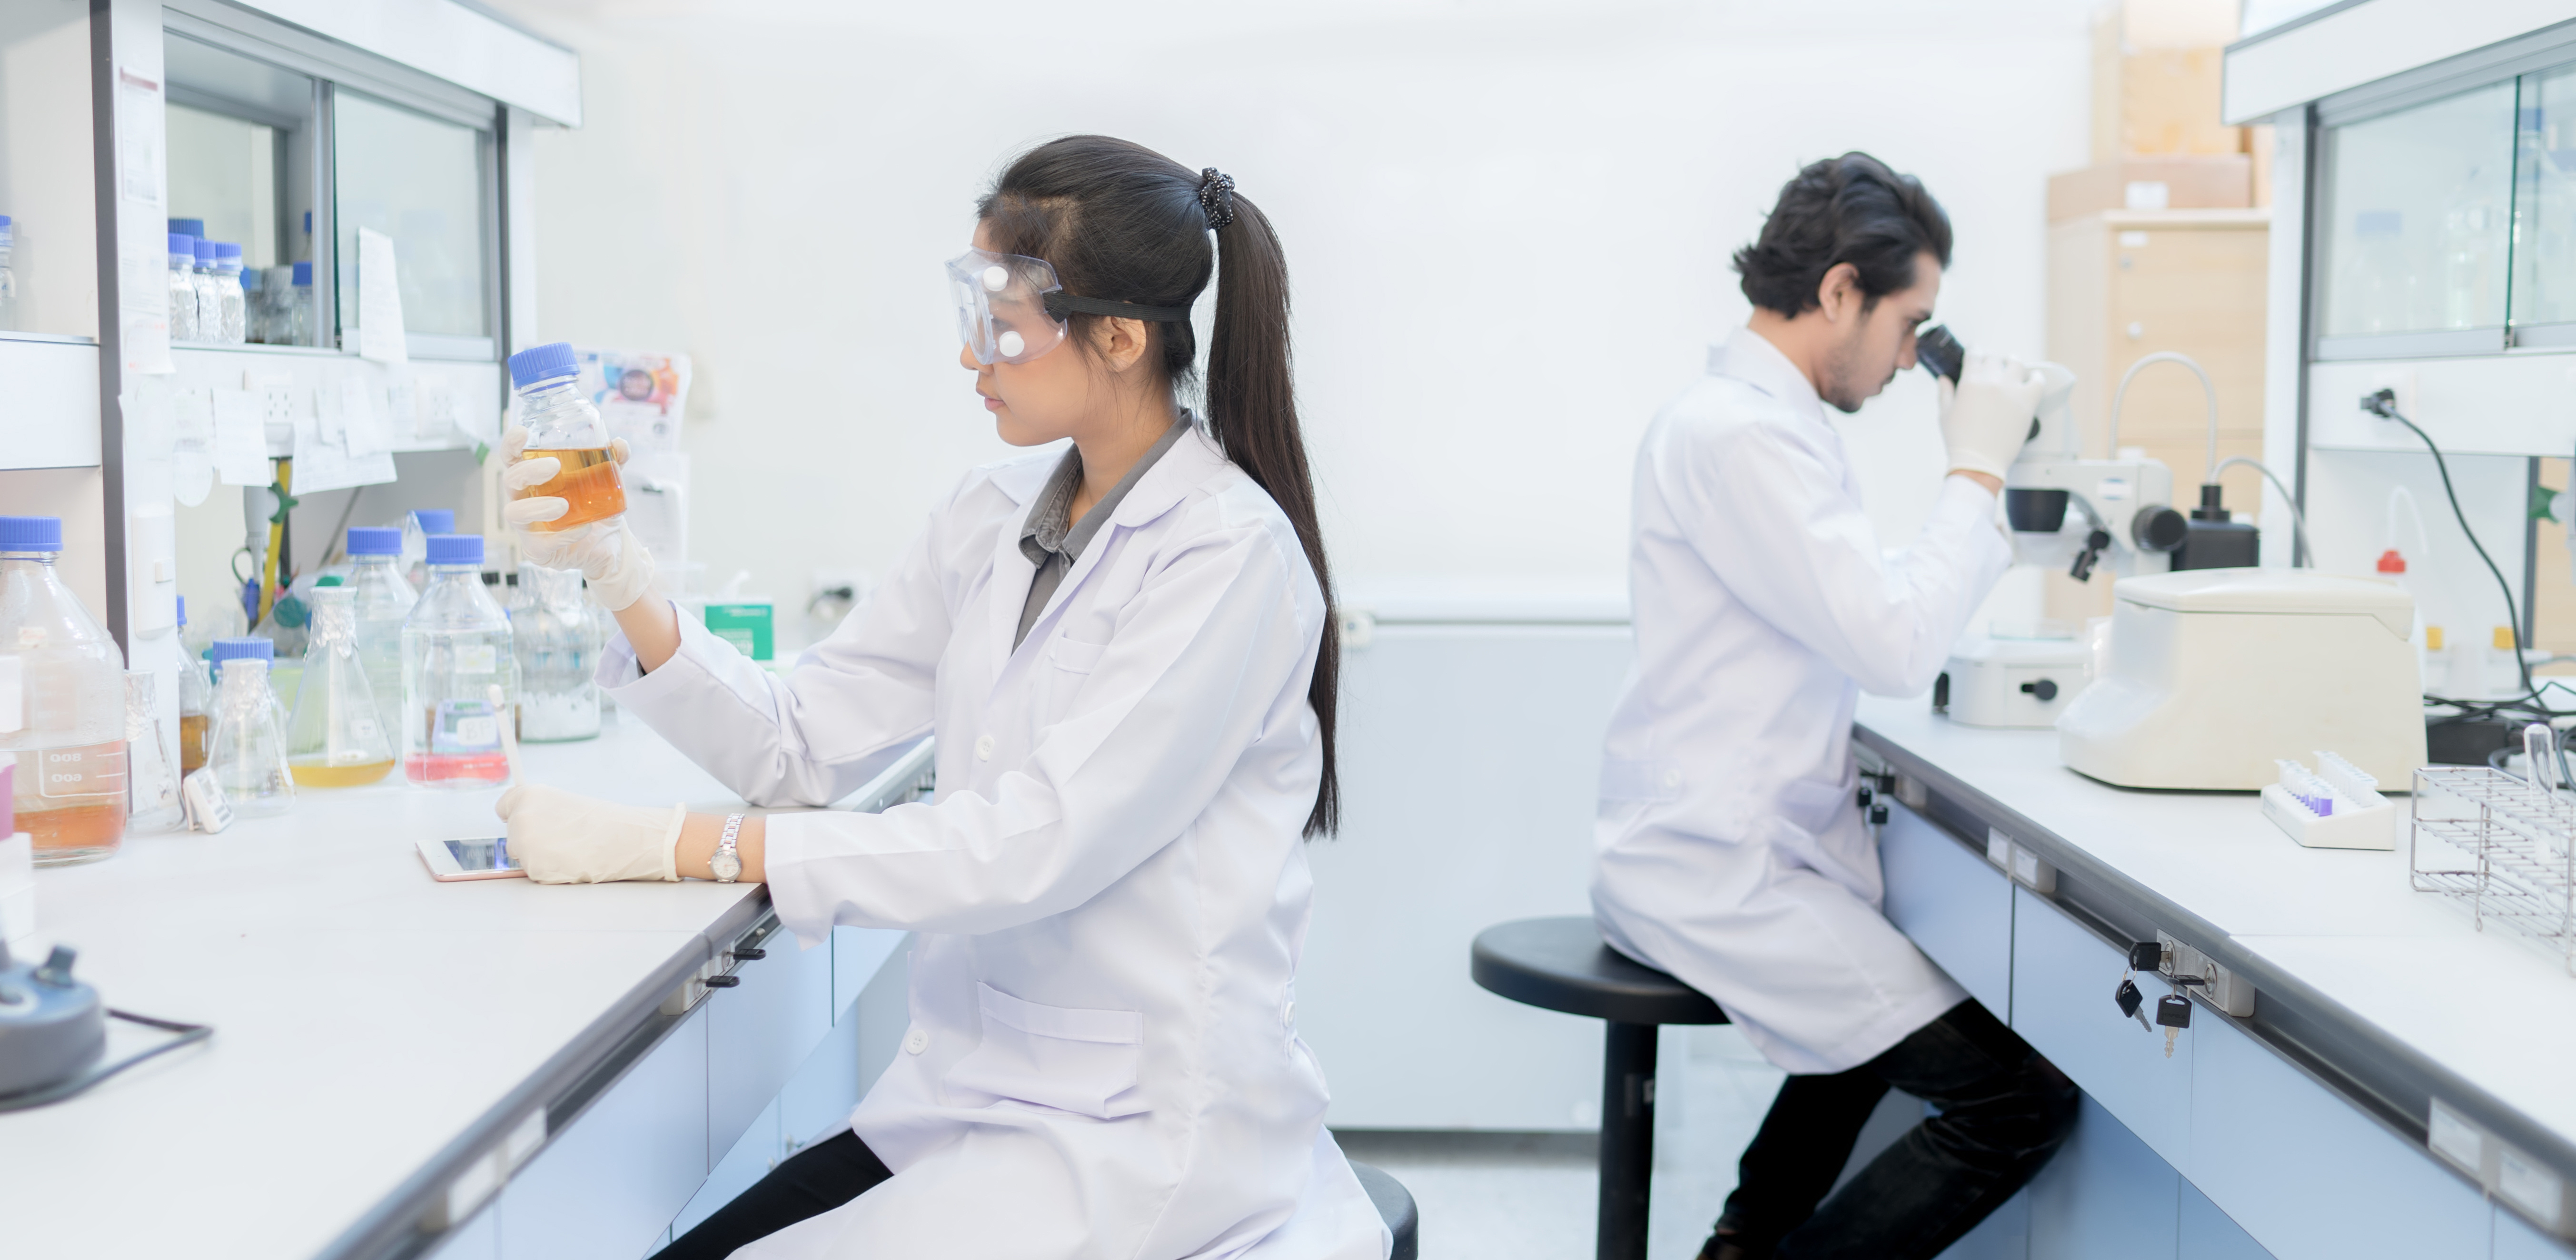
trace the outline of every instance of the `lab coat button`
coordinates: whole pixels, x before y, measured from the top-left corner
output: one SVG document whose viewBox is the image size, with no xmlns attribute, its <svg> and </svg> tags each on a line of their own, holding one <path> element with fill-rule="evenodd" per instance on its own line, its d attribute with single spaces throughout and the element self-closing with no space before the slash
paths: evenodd
<svg viewBox="0 0 2576 1260">
<path fill-rule="evenodd" d="M 1664 786 L 1668 788 L 1678 788 L 1682 785 L 1683 779 L 1682 773 L 1677 769 L 1667 769 L 1663 775 Z"/>
<path fill-rule="evenodd" d="M 979 737 L 975 744 L 975 754 L 979 760 L 990 760 L 996 745 L 995 739 L 989 733 Z"/>
<path fill-rule="evenodd" d="M 904 1043 L 905 1050 L 909 1053 L 917 1055 L 925 1051 L 929 1042 L 929 1037 L 925 1029 L 915 1028 L 909 1034 Z"/>
<path fill-rule="evenodd" d="M 1283 1023 L 1293 1026 L 1295 1017 L 1296 1005 L 1292 999 L 1284 1005 L 1282 1013 Z"/>
</svg>

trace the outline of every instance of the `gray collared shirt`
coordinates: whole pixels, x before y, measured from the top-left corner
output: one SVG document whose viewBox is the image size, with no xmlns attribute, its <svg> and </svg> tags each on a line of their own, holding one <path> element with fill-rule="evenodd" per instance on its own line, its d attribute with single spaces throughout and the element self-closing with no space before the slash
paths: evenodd
<svg viewBox="0 0 2576 1260">
<path fill-rule="evenodd" d="M 1014 649 L 1023 641 L 1091 539 L 1099 532 L 1132 488 L 1178 439 L 1194 427 L 1194 414 L 1183 409 L 1173 423 L 1102 498 L 1077 522 L 1070 520 L 1072 502 L 1083 477 L 1079 449 L 1069 449 L 1042 490 L 1022 532 L 1018 546 L 1036 568 L 1015 634 Z"/>
</svg>

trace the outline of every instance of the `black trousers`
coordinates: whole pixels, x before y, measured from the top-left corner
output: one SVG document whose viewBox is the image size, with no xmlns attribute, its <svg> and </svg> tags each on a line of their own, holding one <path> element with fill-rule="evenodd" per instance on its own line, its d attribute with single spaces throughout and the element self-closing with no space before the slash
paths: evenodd
<svg viewBox="0 0 2576 1260">
<path fill-rule="evenodd" d="M 657 1260 L 723 1260 L 739 1247 L 842 1205 L 894 1175 L 853 1132 L 844 1131 L 789 1158 L 748 1189 L 656 1255 Z"/>
<path fill-rule="evenodd" d="M 2061 1073 L 1972 998 L 1860 1067 L 1838 1074 L 1788 1076 L 1740 1164 L 1739 1181 L 1717 1225 L 1718 1235 L 1754 1256 L 1776 1255 L 1781 1260 L 1870 1257 L 1879 1260 L 1929 1260 L 1981 1221 L 2032 1177 L 2066 1138 L 2075 1117 L 2077 1090 Z M 1938 1109 L 1826 1199 L 1863 1126 L 1891 1086 L 1923 1099 Z"/>
</svg>

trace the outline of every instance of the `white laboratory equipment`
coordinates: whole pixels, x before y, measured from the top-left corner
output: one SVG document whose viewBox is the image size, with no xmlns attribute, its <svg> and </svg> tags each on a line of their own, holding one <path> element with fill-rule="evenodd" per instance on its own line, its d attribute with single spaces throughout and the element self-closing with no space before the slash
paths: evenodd
<svg viewBox="0 0 2576 1260">
<path fill-rule="evenodd" d="M 2117 586 L 2107 669 L 2058 717 L 2059 747 L 2063 764 L 2090 777 L 2125 787 L 2256 791 L 2279 780 L 2279 760 L 2327 747 L 2381 781 L 2401 781 L 2427 760 L 2420 685 L 2411 644 L 2412 600 L 2404 591 L 2371 577 L 2324 575 L 2308 570 L 2238 568 L 2195 570 L 2128 579 Z"/>
<path fill-rule="evenodd" d="M 1933 689 L 1933 707 L 1961 726 L 2000 729 L 2047 729 L 2092 679 L 2091 651 L 2083 641 L 2070 637 L 2020 638 L 1999 635 L 1968 637 L 1956 645 Z"/>
</svg>

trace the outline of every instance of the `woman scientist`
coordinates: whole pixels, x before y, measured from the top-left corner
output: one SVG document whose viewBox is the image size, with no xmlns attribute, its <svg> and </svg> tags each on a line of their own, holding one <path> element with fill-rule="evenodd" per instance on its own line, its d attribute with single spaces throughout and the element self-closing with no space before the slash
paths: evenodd
<svg viewBox="0 0 2576 1260">
<path fill-rule="evenodd" d="M 1391 1239 L 1321 1122 L 1328 1093 L 1296 1031 L 1292 998 L 1312 887 L 1300 840 L 1334 827 L 1335 642 L 1328 632 L 1329 580 L 1291 387 L 1285 264 L 1269 222 L 1214 169 L 1195 174 L 1134 143 L 1085 135 L 1046 143 L 1014 162 L 980 203 L 972 247 L 949 263 L 974 387 L 1012 445 L 1073 441 L 1062 458 L 1028 457 L 971 470 L 934 510 L 874 600 L 779 680 L 648 592 L 651 560 L 626 531 L 528 532 L 563 511 L 561 498 L 521 498 L 507 512 L 532 561 L 581 570 L 623 631 L 599 672 L 608 693 L 748 801 L 821 807 L 854 791 L 922 735 L 937 735 L 938 800 L 884 811 L 721 817 L 612 804 L 533 785 L 501 798 L 511 846 L 540 882 L 699 878 L 765 880 L 780 919 L 809 945 L 840 924 L 914 930 L 908 1036 L 842 1133 L 796 1156 L 662 1254 L 679 1257 L 1120 1256 L 1384 1257 Z M 1190 306 L 1218 273 L 1203 423 L 1175 401 L 1195 373 Z M 521 491 L 556 475 L 543 457 L 511 465 L 504 484 Z"/>
</svg>

